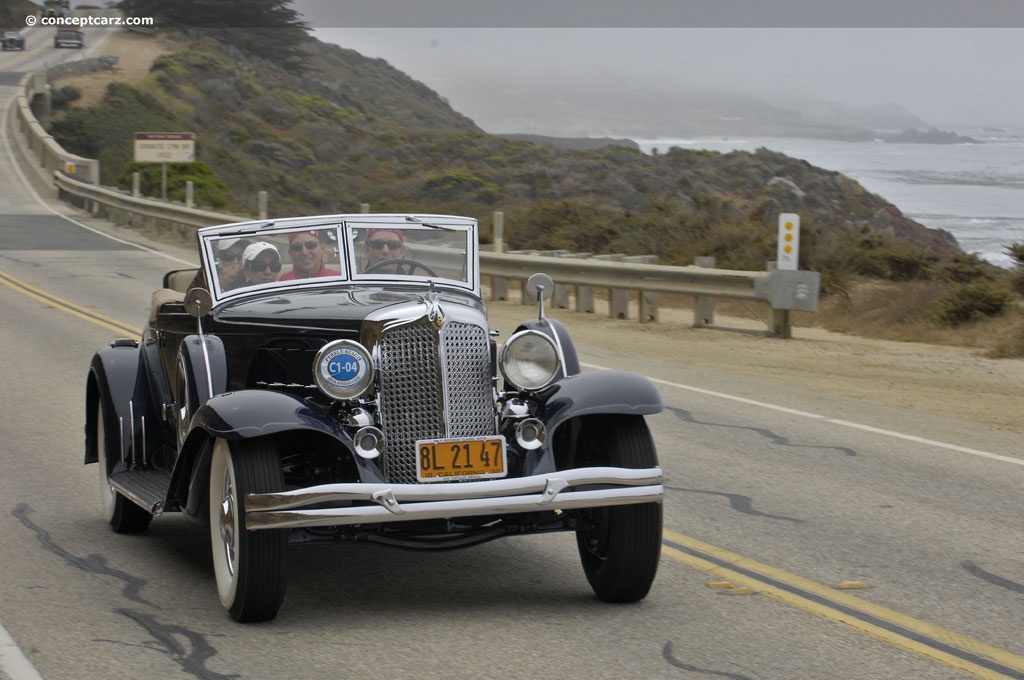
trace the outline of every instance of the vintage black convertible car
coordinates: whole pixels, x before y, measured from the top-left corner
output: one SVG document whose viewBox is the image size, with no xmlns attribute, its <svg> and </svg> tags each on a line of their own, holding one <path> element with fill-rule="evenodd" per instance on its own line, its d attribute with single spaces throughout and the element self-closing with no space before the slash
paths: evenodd
<svg viewBox="0 0 1024 680">
<path fill-rule="evenodd" d="M 152 298 L 151 314 L 141 339 L 116 339 L 95 354 L 87 377 L 85 463 L 98 463 L 103 508 L 115 532 L 143 532 L 157 514 L 179 512 L 209 527 L 216 584 L 222 604 L 238 622 L 275 618 L 284 598 L 287 544 L 291 541 L 370 541 L 408 548 L 445 549 L 468 546 L 510 534 L 574 530 L 585 575 L 599 599 L 627 603 L 647 596 L 660 557 L 663 485 L 656 450 L 643 416 L 661 411 L 660 395 L 648 379 L 622 371 L 583 372 L 565 325 L 544 315 L 544 300 L 552 288 L 550 276 L 536 274 L 525 287 L 540 308 L 499 346 L 486 318 L 480 279 L 477 222 L 464 216 L 352 214 L 230 224 L 198 230 L 200 269 L 169 272 Z"/>
</svg>

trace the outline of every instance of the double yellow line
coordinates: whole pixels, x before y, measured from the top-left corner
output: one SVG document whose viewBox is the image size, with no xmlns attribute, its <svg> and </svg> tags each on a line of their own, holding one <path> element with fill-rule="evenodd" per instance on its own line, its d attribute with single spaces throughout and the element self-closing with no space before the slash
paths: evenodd
<svg viewBox="0 0 1024 680">
<path fill-rule="evenodd" d="M 12 276 L 0 270 L 0 283 L 30 298 L 51 306 L 66 313 L 112 331 L 120 336 L 126 336 L 136 338 L 140 336 L 141 329 L 124 323 L 56 296 Z"/>
<path fill-rule="evenodd" d="M 744 586 L 820 617 L 847 625 L 893 646 L 910 651 L 976 677 L 988 680 L 1024 679 L 1024 657 L 935 625 L 880 606 L 841 590 L 806 579 L 670 530 L 665 530 L 663 536 L 663 555 L 739 586 Z"/>
</svg>

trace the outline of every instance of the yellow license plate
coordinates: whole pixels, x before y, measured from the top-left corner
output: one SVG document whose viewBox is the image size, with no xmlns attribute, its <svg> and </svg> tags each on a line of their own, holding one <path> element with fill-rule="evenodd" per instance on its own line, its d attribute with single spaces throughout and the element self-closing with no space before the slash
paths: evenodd
<svg viewBox="0 0 1024 680">
<path fill-rule="evenodd" d="M 432 482 L 503 477 L 507 475 L 504 436 L 491 437 L 423 440 L 416 441 L 417 458 L 418 462 L 417 475 L 420 482 Z"/>
</svg>

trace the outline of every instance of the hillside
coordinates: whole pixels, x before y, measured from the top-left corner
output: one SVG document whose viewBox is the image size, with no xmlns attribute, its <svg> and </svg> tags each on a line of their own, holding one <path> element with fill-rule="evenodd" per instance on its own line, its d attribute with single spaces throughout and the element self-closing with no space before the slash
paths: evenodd
<svg viewBox="0 0 1024 680">
<path fill-rule="evenodd" d="M 860 240 L 866 235 L 906 242 L 932 256 L 959 252 L 953 237 L 906 219 L 897 208 L 846 177 L 771 151 L 722 153 L 675 149 L 653 157 L 622 145 L 577 151 L 487 134 L 430 89 L 378 59 L 368 59 L 351 50 L 315 41 L 308 68 L 299 75 L 211 41 L 194 41 L 183 50 L 157 59 L 146 77 L 132 84 L 113 83 L 100 105 L 65 112 L 51 130 L 67 149 L 102 161 L 104 183 L 128 186 L 132 132 L 159 129 L 198 131 L 199 168 L 174 170 L 194 173 L 201 201 L 236 210 L 252 209 L 257 191 L 269 190 L 274 215 L 358 210 L 361 203 L 370 203 L 374 210 L 419 210 L 487 215 L 496 209 L 506 212 L 511 246 L 658 254 L 667 263 L 689 263 L 696 254 L 724 256 L 723 266 L 758 267 L 772 253 L 776 214 L 781 210 L 801 210 L 811 258 L 816 233 L 821 243 Z M 746 243 L 739 249 L 717 241 L 725 229 Z"/>
<path fill-rule="evenodd" d="M 0 33 L 7 30 L 20 31 L 26 27 L 25 17 L 33 14 L 37 14 L 39 10 L 38 6 L 27 0 L 4 0 L 0 5 Z"/>
<path fill-rule="evenodd" d="M 159 168 L 130 164 L 132 132 L 143 130 L 197 130 L 199 162 L 170 169 L 170 197 L 181 200 L 184 179 L 195 180 L 199 203 L 243 213 L 253 210 L 258 190 L 269 190 L 271 215 L 358 211 L 365 201 L 375 211 L 451 212 L 478 216 L 487 235 L 492 211 L 504 211 L 508 247 L 657 255 L 664 264 L 691 264 L 695 256 L 714 256 L 721 268 L 760 269 L 775 255 L 776 216 L 781 211 L 799 211 L 802 216 L 801 268 L 821 272 L 825 307 L 817 317 L 833 327 L 891 337 L 984 346 L 1003 356 L 1024 354 L 1019 309 L 1024 286 L 1024 267 L 1011 274 L 962 253 L 949 233 L 925 228 L 848 177 L 766 149 L 724 154 L 675 148 L 648 157 L 625 139 L 592 149 L 593 140 L 554 140 L 538 136 L 510 138 L 487 134 L 433 91 L 383 62 L 336 46 L 313 42 L 312 56 L 300 74 L 209 41 L 186 41 L 177 33 L 146 50 L 138 37 L 115 39 L 126 55 L 159 54 L 149 69 L 119 70 L 101 98 L 94 90 L 101 73 L 55 84 L 55 102 L 64 102 L 51 127 L 55 136 L 71 151 L 102 159 L 104 183 L 128 187 L 132 170 L 142 171 L 145 192 L 159 194 Z M 76 105 L 78 83 L 86 89 L 81 108 Z"/>
</svg>

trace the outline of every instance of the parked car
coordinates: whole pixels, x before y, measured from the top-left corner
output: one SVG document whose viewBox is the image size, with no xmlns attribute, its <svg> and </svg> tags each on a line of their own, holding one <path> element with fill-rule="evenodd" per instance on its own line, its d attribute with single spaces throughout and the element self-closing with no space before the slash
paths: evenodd
<svg viewBox="0 0 1024 680">
<path fill-rule="evenodd" d="M 59 27 L 56 32 L 54 39 L 54 47 L 57 48 L 67 47 L 84 48 L 84 34 L 80 29 L 73 27 Z"/>
<path fill-rule="evenodd" d="M 199 269 L 168 272 L 153 300 L 142 338 L 118 338 L 94 354 L 87 378 L 85 463 L 97 463 L 105 517 L 117 533 L 140 533 L 161 513 L 178 512 L 209 527 L 216 585 L 222 604 L 238 622 L 275 618 L 285 596 L 286 546 L 290 542 L 366 541 L 407 548 L 446 549 L 470 546 L 507 535 L 557 531 L 574 531 L 583 571 L 597 597 L 608 602 L 632 602 L 647 596 L 660 559 L 663 477 L 645 417 L 663 409 L 659 393 L 647 378 L 624 371 L 583 372 L 567 328 L 544 312 L 544 299 L 553 292 L 550 276 L 535 274 L 525 287 L 539 308 L 499 345 L 486 317 L 479 264 L 477 221 L 466 216 L 353 214 L 237 223 L 197 230 Z"/>
<path fill-rule="evenodd" d="M 2 41 L 2 51 L 13 50 L 25 50 L 25 44 L 24 37 L 20 32 L 12 31 L 3 32 Z"/>
</svg>

